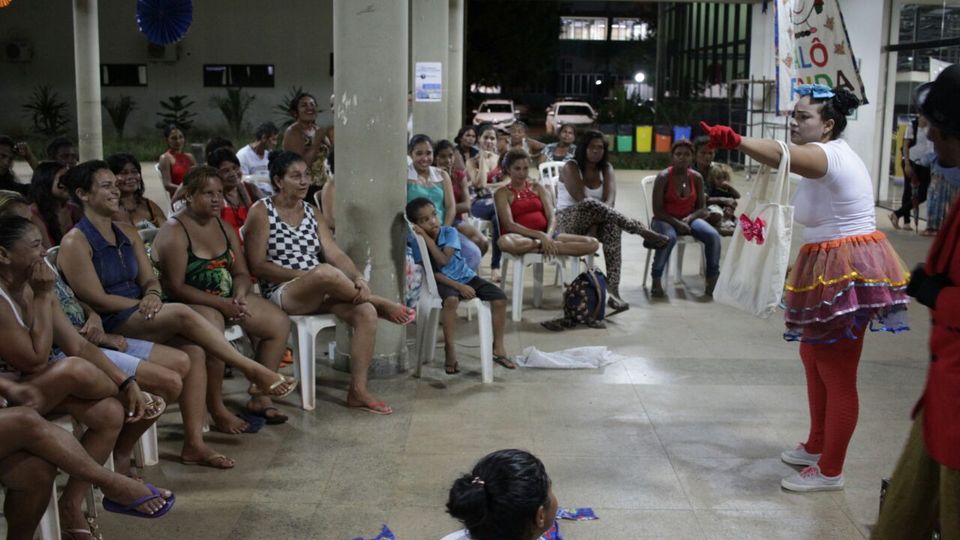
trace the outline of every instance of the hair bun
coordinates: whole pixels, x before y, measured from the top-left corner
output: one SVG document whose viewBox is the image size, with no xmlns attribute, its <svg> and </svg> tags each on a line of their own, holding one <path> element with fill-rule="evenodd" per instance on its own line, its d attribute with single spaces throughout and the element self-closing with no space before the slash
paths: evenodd
<svg viewBox="0 0 960 540">
<path fill-rule="evenodd" d="M 842 88 L 835 88 L 834 90 L 835 96 L 832 98 L 835 108 L 846 116 L 851 115 L 861 104 L 860 100 L 853 93 L 846 89 Z"/>
</svg>

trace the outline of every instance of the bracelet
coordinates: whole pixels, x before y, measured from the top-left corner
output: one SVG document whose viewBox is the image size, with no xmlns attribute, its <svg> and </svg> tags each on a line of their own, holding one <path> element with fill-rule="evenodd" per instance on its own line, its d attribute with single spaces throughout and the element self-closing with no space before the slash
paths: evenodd
<svg viewBox="0 0 960 540">
<path fill-rule="evenodd" d="M 130 376 L 121 383 L 118 386 L 118 390 L 121 392 L 125 391 L 126 388 L 132 383 L 136 382 L 136 377 L 134 376 Z"/>
<path fill-rule="evenodd" d="M 144 296 L 152 294 L 156 295 L 158 298 L 162 299 L 162 296 L 161 291 L 153 289 L 149 290 L 144 293 Z"/>
</svg>

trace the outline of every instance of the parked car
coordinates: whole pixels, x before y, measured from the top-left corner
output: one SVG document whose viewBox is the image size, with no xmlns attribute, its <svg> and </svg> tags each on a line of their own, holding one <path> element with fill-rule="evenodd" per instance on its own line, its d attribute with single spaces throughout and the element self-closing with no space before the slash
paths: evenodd
<svg viewBox="0 0 960 540">
<path fill-rule="evenodd" d="M 597 114 L 590 104 L 582 101 L 558 101 L 547 108 L 547 115 L 545 124 L 547 133 L 552 135 L 557 133 L 560 126 L 571 124 L 580 127 L 592 126 L 596 122 Z"/>
<path fill-rule="evenodd" d="M 484 100 L 477 109 L 473 110 L 474 115 L 473 124 L 478 125 L 486 123 L 492 124 L 498 128 L 510 126 L 517 120 L 517 113 L 512 100 L 500 99 L 492 99 L 490 100 Z"/>
</svg>

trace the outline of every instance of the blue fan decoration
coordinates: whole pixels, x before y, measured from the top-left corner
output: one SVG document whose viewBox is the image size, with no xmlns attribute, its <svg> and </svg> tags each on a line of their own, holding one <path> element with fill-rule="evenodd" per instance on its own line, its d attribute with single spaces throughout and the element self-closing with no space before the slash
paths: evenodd
<svg viewBox="0 0 960 540">
<path fill-rule="evenodd" d="M 184 37 L 192 22 L 192 0 L 137 0 L 136 12 L 138 28 L 148 39 L 152 43 L 160 45 L 167 45 L 175 43 Z"/>
</svg>

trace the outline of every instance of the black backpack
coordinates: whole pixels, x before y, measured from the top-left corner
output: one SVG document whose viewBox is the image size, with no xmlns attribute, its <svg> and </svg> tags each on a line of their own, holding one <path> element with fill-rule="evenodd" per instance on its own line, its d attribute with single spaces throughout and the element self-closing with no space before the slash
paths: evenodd
<svg viewBox="0 0 960 540">
<path fill-rule="evenodd" d="M 607 280 L 603 273 L 595 269 L 590 269 L 578 275 L 565 289 L 563 293 L 563 318 L 541 323 L 545 328 L 555 331 L 571 328 L 579 324 L 602 329 L 607 299 Z"/>
</svg>

